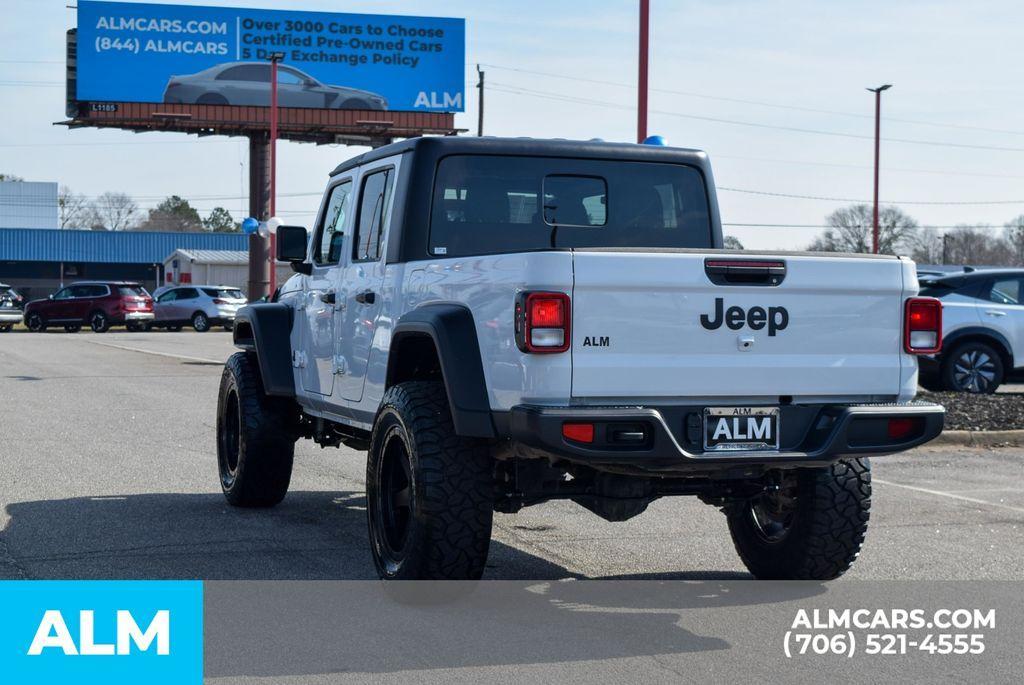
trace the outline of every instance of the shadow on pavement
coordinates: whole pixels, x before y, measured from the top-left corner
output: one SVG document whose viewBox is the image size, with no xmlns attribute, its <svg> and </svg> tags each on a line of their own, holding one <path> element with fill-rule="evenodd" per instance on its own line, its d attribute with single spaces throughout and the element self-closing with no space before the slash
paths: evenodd
<svg viewBox="0 0 1024 685">
<path fill-rule="evenodd" d="M 9 523 L 0 534 L 0 553 L 6 548 L 6 559 L 0 554 L 0 576 L 57 579 L 347 580 L 377 578 L 368 549 L 364 493 L 291 491 L 281 505 L 271 509 L 239 509 L 228 506 L 221 494 L 154 494 L 77 498 L 8 504 Z M 571 575 L 564 567 L 495 541 L 492 545 L 486 574 L 488 578 L 558 579 Z"/>
</svg>

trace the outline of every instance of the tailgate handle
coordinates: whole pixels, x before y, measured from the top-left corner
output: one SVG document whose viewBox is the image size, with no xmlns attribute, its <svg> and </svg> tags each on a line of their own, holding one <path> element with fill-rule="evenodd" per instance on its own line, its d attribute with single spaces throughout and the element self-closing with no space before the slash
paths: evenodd
<svg viewBox="0 0 1024 685">
<path fill-rule="evenodd" d="M 737 285 L 775 286 L 782 284 L 786 274 L 786 263 L 781 260 L 721 259 L 705 259 L 705 272 L 713 284 L 726 286 Z"/>
</svg>

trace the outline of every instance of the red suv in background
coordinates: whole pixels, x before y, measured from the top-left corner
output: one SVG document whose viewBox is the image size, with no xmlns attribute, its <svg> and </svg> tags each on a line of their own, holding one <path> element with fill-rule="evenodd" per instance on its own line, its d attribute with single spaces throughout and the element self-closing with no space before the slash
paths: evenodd
<svg viewBox="0 0 1024 685">
<path fill-rule="evenodd" d="M 31 331 L 40 332 L 52 325 L 63 325 L 67 332 L 77 332 L 87 323 L 95 333 L 105 332 L 113 325 L 126 325 L 129 330 L 141 330 L 144 324 L 153 320 L 153 301 L 149 294 L 138 282 L 78 282 L 63 288 L 45 300 L 35 300 L 25 305 L 24 318 L 25 324 Z"/>
</svg>

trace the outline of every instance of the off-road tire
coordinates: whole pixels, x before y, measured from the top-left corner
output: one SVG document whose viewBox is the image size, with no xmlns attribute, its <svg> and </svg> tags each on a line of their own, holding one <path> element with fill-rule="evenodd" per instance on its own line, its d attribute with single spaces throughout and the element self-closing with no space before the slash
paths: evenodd
<svg viewBox="0 0 1024 685">
<path fill-rule="evenodd" d="M 367 464 L 367 510 L 372 556 L 379 575 L 384 579 L 479 579 L 483 574 L 491 536 L 494 498 L 494 471 L 489 442 L 480 439 L 460 437 L 455 432 L 444 387 L 440 382 L 416 381 L 395 385 L 386 392 L 374 424 Z M 386 474 L 397 458 L 392 455 L 403 450 L 407 461 L 405 475 L 410 479 L 405 532 L 401 546 L 388 542 L 385 517 L 389 511 Z"/>
<path fill-rule="evenodd" d="M 796 475 L 795 502 L 792 521 L 782 539 L 774 542 L 766 541 L 752 513 L 750 503 L 735 504 L 726 511 L 729 528 L 736 549 L 744 564 L 755 577 L 764 580 L 831 580 L 845 573 L 857 558 L 865 537 L 871 504 L 871 474 L 868 458 L 838 461 L 825 468 L 799 470 Z"/>
<path fill-rule="evenodd" d="M 287 398 L 271 397 L 265 394 L 255 358 L 250 353 L 237 352 L 226 361 L 220 386 L 217 419 L 217 446 L 218 468 L 222 490 L 229 504 L 240 507 L 271 507 L 283 501 L 290 483 L 296 438 L 294 427 L 296 405 Z"/>
</svg>

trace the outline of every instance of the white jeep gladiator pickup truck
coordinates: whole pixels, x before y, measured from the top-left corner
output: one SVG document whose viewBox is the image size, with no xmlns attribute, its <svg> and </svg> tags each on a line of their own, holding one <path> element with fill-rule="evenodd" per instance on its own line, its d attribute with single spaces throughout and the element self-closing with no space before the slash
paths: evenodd
<svg viewBox="0 0 1024 685">
<path fill-rule="evenodd" d="M 226 364 L 220 389 L 217 428 L 219 474 L 227 500 L 237 506 L 273 506 L 287 494 L 297 438 L 368 451 L 366 480 L 369 538 L 378 573 L 388 579 L 479 578 L 484 571 L 494 511 L 509 512 L 553 499 L 569 499 L 610 521 L 629 520 L 660 496 L 691 495 L 724 511 L 738 554 L 756 578 L 831 580 L 847 570 L 860 552 L 872 501 L 868 456 L 894 453 L 923 444 L 942 432 L 944 408 L 915 401 L 918 354 L 934 354 L 941 346 L 941 303 L 919 294 L 913 262 L 889 256 L 725 251 L 710 164 L 700 151 L 630 144 L 452 137 L 415 139 L 382 147 L 345 162 L 333 170 L 311 238 L 300 226 L 278 228 L 278 255 L 296 270 L 272 303 L 249 305 L 237 314 L 233 340 L 240 349 Z"/>
</svg>

